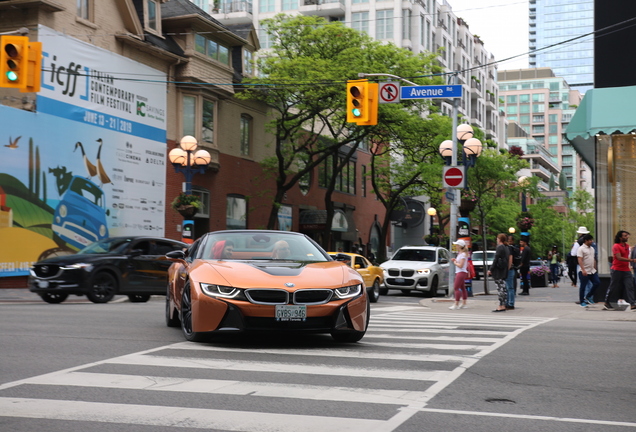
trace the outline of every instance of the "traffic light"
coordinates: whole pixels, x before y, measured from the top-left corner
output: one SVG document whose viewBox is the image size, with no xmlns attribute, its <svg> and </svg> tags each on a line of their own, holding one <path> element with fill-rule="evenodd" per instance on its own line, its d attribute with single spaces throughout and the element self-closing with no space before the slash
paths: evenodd
<svg viewBox="0 0 636 432">
<path fill-rule="evenodd" d="M 27 67 L 26 78 L 26 83 L 25 87 L 20 89 L 21 92 L 39 92 L 41 84 L 42 58 L 42 42 L 29 42 L 28 47 Z"/>
<path fill-rule="evenodd" d="M 28 53 L 29 38 L 25 36 L 14 36 L 4 35 L 0 37 L 0 43 L 1 47 L 0 52 L 0 87 L 25 89 L 27 85 Z"/>
<path fill-rule="evenodd" d="M 347 122 L 351 122 L 360 125 L 376 125 L 378 113 L 378 83 L 370 83 L 365 79 L 360 80 L 351 80 L 347 82 Z"/>
</svg>

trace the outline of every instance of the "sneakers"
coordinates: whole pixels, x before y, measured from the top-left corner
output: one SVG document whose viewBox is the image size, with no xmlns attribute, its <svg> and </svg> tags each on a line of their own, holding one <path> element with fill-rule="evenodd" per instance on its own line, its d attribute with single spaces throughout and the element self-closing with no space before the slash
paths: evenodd
<svg viewBox="0 0 636 432">
<path fill-rule="evenodd" d="M 462 305 L 461 304 L 460 309 L 467 309 L 468 307 L 468 305 Z M 635 306 L 634 308 L 636 308 Z"/>
<path fill-rule="evenodd" d="M 580 307 L 585 308 L 587 308 L 590 304 L 585 301 L 584 301 L 580 303 Z"/>
<path fill-rule="evenodd" d="M 449 307 L 449 309 L 454 310 L 460 309 L 460 306 L 456 305 L 453 305 Z"/>
<path fill-rule="evenodd" d="M 614 309 L 610 303 L 606 302 L 605 301 L 603 308 L 605 310 L 614 310 Z"/>
<path fill-rule="evenodd" d="M 586 302 L 590 305 L 596 304 L 595 303 L 592 299 L 588 298 L 589 299 L 585 299 Z"/>
<path fill-rule="evenodd" d="M 623 299 L 619 299 L 617 303 L 620 306 L 626 306 L 630 304 Z"/>
</svg>

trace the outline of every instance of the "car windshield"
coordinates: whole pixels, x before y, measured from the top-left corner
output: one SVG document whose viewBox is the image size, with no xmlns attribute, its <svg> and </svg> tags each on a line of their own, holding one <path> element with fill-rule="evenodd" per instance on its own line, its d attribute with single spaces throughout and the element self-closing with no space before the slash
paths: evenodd
<svg viewBox="0 0 636 432">
<path fill-rule="evenodd" d="M 238 231 L 222 231 L 206 235 L 197 251 L 196 258 L 202 259 L 225 260 L 275 260 L 309 262 L 324 261 L 330 261 L 329 256 L 317 245 L 304 236 L 281 233 Z"/>
<path fill-rule="evenodd" d="M 473 252 L 472 259 L 474 261 L 479 260 L 483 261 L 483 252 L 479 251 Z M 493 261 L 495 256 L 495 252 L 489 252 L 491 251 L 487 252 L 487 261 Z"/>
<path fill-rule="evenodd" d="M 128 238 L 108 238 L 91 244 L 85 248 L 79 251 L 78 254 L 102 254 L 121 253 L 128 245 L 132 239 Z"/>
<path fill-rule="evenodd" d="M 407 249 L 401 249 L 396 252 L 396 254 L 390 259 L 393 260 L 414 261 L 431 262 L 435 262 L 435 256 L 436 254 L 434 250 Z"/>
</svg>

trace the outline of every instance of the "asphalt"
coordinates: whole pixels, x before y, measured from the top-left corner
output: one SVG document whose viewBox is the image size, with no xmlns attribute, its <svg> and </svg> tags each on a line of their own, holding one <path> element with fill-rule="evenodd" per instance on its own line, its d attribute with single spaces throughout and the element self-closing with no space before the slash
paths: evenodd
<svg viewBox="0 0 636 432">
<path fill-rule="evenodd" d="M 468 298 L 468 308 L 457 310 L 448 310 L 455 300 L 446 297 L 422 298 L 418 303 L 423 307 L 432 311 L 460 314 L 481 314 L 495 316 L 516 316 L 554 318 L 564 318 L 590 320 L 617 321 L 636 321 L 636 311 L 632 312 L 628 306 L 618 306 L 614 302 L 615 311 L 609 311 L 603 310 L 603 304 L 599 303 L 584 308 L 575 303 L 578 301 L 578 287 L 572 287 L 569 280 L 563 279 L 557 288 L 545 287 L 531 288 L 528 296 L 516 296 L 515 303 L 515 309 L 497 313 L 492 312 L 496 307 L 498 303 L 497 295 L 493 281 L 489 281 L 489 294 L 485 294 L 484 281 L 473 281 L 472 292 L 474 296 Z M 25 288 L 0 288 L 0 304 L 14 304 L 39 303 L 43 302 L 38 295 Z M 90 302 L 83 296 L 70 296 L 65 302 Z M 114 301 L 123 302 L 128 301 L 127 297 L 118 295 Z M 378 304 L 382 303 L 384 297 L 381 297 Z M 417 293 L 411 296 L 421 296 Z M 396 295 L 393 291 L 391 296 Z"/>
</svg>

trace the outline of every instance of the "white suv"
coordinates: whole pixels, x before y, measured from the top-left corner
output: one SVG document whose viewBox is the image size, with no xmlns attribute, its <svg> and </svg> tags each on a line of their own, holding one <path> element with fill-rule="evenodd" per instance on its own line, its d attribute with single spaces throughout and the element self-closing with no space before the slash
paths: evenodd
<svg viewBox="0 0 636 432">
<path fill-rule="evenodd" d="M 387 294 L 389 289 L 398 289 L 407 294 L 412 290 L 422 291 L 429 296 L 435 296 L 439 290 L 444 290 L 447 295 L 449 291 L 449 268 L 450 254 L 447 249 L 433 246 L 404 246 L 396 251 L 392 258 L 380 265 L 384 272 L 384 287 L 380 294 Z"/>
</svg>

